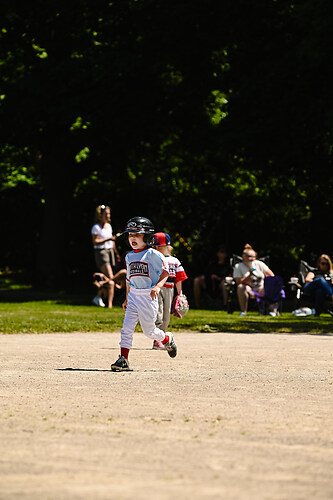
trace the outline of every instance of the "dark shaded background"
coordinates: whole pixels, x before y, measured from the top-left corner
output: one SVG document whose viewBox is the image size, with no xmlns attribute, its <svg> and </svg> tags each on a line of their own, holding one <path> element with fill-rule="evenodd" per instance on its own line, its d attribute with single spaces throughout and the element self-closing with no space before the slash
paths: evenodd
<svg viewBox="0 0 333 500">
<path fill-rule="evenodd" d="M 273 272 L 286 277 L 296 272 L 301 257 L 311 261 L 322 252 L 332 254 L 331 220 L 332 206 L 332 87 L 332 3 L 324 0 L 298 2 L 266 0 L 119 1 L 110 3 L 98 0 L 36 2 L 31 5 L 25 2 L 4 2 L 1 19 L 0 50 L 1 71 L 0 120 L 1 151 L 0 200 L 2 239 L 0 250 L 0 267 L 24 271 L 28 280 L 42 287 L 86 286 L 94 269 L 90 232 L 95 206 L 101 203 L 111 204 L 113 232 L 121 232 L 128 218 L 137 215 L 148 216 L 157 229 L 170 232 L 178 256 L 191 276 L 201 271 L 220 243 L 225 243 L 230 253 L 240 254 L 245 243 L 250 243 L 261 255 L 270 254 Z M 124 253 L 127 244 L 120 238 L 117 244 Z"/>
</svg>

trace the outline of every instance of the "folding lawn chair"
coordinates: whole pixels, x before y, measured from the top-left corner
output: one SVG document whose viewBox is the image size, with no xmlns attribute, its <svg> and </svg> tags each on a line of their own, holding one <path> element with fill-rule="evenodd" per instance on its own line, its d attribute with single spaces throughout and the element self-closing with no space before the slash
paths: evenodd
<svg viewBox="0 0 333 500">
<path fill-rule="evenodd" d="M 260 296 L 257 292 L 254 292 L 256 297 L 260 314 L 266 315 L 270 305 L 276 305 L 279 314 L 282 310 L 282 301 L 285 297 L 285 292 L 283 288 L 284 285 L 282 277 L 278 276 L 269 276 L 264 278 L 264 295 Z"/>
</svg>

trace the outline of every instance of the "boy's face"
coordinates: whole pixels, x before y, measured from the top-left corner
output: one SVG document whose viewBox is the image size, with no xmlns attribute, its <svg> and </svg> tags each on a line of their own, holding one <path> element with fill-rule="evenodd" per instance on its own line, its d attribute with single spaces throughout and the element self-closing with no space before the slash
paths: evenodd
<svg viewBox="0 0 333 500">
<path fill-rule="evenodd" d="M 144 235 L 141 233 L 130 233 L 128 234 L 129 242 L 130 246 L 135 250 L 138 250 L 144 248 L 146 245 L 143 238 L 144 238 Z"/>
</svg>

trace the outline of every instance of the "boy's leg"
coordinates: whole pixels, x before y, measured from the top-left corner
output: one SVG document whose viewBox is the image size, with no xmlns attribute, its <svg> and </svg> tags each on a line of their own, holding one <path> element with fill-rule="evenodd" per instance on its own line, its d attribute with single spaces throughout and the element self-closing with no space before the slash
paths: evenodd
<svg viewBox="0 0 333 500">
<path fill-rule="evenodd" d="M 121 353 L 117 361 L 110 366 L 113 371 L 130 371 L 128 360 L 129 351 L 132 346 L 133 337 L 133 333 L 138 322 L 138 315 L 136 305 L 134 299 L 129 292 L 127 306 L 124 319 L 123 326 L 121 330 L 121 339 L 120 341 Z"/>
<path fill-rule="evenodd" d="M 146 293 L 137 296 L 138 301 L 137 306 L 138 315 L 141 327 L 143 332 L 147 337 L 153 339 L 151 340 L 163 341 L 165 337 L 165 332 L 160 328 L 156 327 L 155 322 L 157 317 L 158 307 L 158 303 L 157 299 L 151 300 L 150 293 Z"/>
<path fill-rule="evenodd" d="M 152 300 L 150 294 L 144 294 L 140 296 L 140 301 L 138 304 L 138 310 L 139 320 L 144 334 L 148 337 L 154 340 L 162 341 L 170 357 L 175 357 L 177 354 L 177 347 L 171 332 L 167 332 L 165 333 L 160 329 L 155 326 L 155 322 L 157 314 L 158 306 L 157 299 Z"/>
<path fill-rule="evenodd" d="M 133 294 L 132 296 L 131 291 L 128 295 L 127 306 L 123 323 L 123 326 L 121 330 L 121 336 L 120 345 L 121 349 L 131 349 L 133 340 L 133 333 L 138 322 L 139 318 L 137 306 L 135 299 L 133 299 Z"/>
</svg>

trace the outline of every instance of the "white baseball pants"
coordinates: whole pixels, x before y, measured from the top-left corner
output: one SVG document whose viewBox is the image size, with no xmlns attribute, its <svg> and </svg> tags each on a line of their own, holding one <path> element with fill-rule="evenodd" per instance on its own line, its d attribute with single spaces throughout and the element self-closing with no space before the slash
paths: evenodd
<svg viewBox="0 0 333 500">
<path fill-rule="evenodd" d="M 136 326 L 139 320 L 143 333 L 152 340 L 162 341 L 165 337 L 165 333 L 160 329 L 155 326 L 155 324 L 158 308 L 158 303 L 157 299 L 152 300 L 150 295 L 151 289 L 131 289 L 127 298 L 127 306 L 124 319 L 123 326 L 121 330 L 121 337 L 120 346 L 124 348 L 131 349 L 133 340 L 133 334 Z"/>
</svg>

